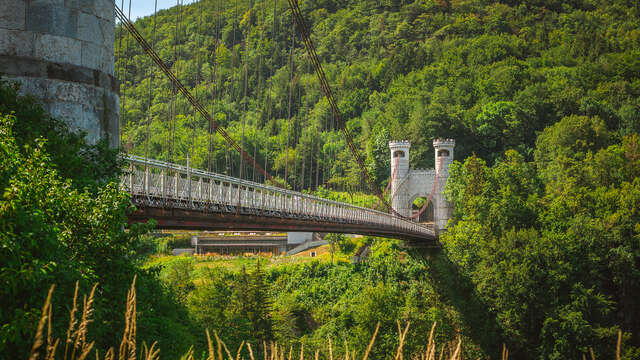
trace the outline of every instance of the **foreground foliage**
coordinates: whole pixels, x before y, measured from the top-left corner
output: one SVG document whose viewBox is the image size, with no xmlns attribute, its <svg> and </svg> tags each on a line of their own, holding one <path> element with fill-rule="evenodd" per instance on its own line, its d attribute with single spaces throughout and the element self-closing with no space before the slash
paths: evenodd
<svg viewBox="0 0 640 360">
<path fill-rule="evenodd" d="M 184 329 L 189 321 L 180 319 L 181 309 L 172 298 L 171 292 L 160 284 L 150 273 L 139 270 L 136 264 L 139 259 L 136 252 L 140 235 L 149 229 L 146 225 L 132 226 L 125 232 L 130 204 L 128 195 L 119 190 L 117 176 L 119 167 L 113 150 L 101 149 L 87 144 L 82 135 L 71 132 L 62 121 L 49 118 L 33 99 L 18 97 L 14 85 L 0 83 L 0 358 L 13 359 L 26 358 L 45 295 L 43 291 L 53 283 L 57 284 L 53 311 L 56 322 L 64 317 L 64 304 L 73 298 L 75 282 L 86 292 L 95 281 L 101 284 L 96 290 L 92 334 L 99 350 L 119 333 L 124 325 L 119 316 L 124 310 L 120 305 L 127 289 L 122 286 L 129 283 L 136 273 L 141 277 L 139 293 L 144 301 L 139 310 L 146 313 L 139 321 L 140 327 L 156 340 L 166 344 L 173 343 L 175 353 L 181 353 L 194 342 L 184 337 L 169 340 L 168 323 L 177 331 Z M 62 338 L 61 329 L 54 329 L 53 336 Z"/>
<path fill-rule="evenodd" d="M 570 116 L 546 129 L 537 139 L 533 162 L 529 162 L 518 152 L 510 150 L 491 167 L 476 155 L 451 166 L 447 192 L 455 207 L 456 217 L 442 240 L 448 256 L 463 274 L 471 280 L 480 298 L 492 309 L 514 355 L 520 358 L 543 358 L 547 359 L 576 358 L 593 348 L 598 358 L 610 358 L 618 329 L 625 331 L 624 341 L 636 347 L 628 347 L 624 358 L 633 359 L 640 357 L 640 307 L 636 298 L 640 291 L 640 138 L 637 134 L 628 135 L 620 140 L 607 127 L 602 118 Z"/>
</svg>

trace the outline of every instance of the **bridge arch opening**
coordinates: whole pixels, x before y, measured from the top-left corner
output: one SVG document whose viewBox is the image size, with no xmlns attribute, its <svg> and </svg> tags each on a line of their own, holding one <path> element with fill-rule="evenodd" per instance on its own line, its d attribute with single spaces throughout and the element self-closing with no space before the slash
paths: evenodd
<svg viewBox="0 0 640 360">
<path fill-rule="evenodd" d="M 421 223 L 434 223 L 435 218 L 434 203 L 432 198 L 427 207 L 414 221 Z M 414 216 L 418 214 L 428 199 L 428 196 L 415 196 L 411 203 L 411 216 Z"/>
</svg>

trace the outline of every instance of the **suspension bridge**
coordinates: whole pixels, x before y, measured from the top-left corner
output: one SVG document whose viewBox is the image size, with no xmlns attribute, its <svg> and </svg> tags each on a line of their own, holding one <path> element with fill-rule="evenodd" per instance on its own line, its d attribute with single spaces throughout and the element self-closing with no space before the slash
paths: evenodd
<svg viewBox="0 0 640 360">
<path fill-rule="evenodd" d="M 240 18 L 250 13 L 240 14 L 236 0 L 230 45 L 232 58 L 241 60 L 239 80 L 233 70 L 226 80 L 231 85 L 241 83 L 242 95 L 229 90 L 227 96 L 242 106 L 239 117 L 240 139 L 236 140 L 224 129 L 213 105 L 208 110 L 204 102 L 219 99 L 224 91 L 223 75 L 215 51 L 211 79 L 205 81 L 200 73 L 202 59 L 199 50 L 194 55 L 197 65 L 194 86 L 188 86 L 181 80 L 177 46 L 179 38 L 194 39 L 197 47 L 203 42 L 203 10 L 197 23 L 188 28 L 183 22 L 184 0 L 177 0 L 173 10 L 174 22 L 173 54 L 164 59 L 157 53 L 157 1 L 146 38 L 130 19 L 132 0 L 97 0 L 88 5 L 83 2 L 64 4 L 54 1 L 29 2 L 24 0 L 10 0 L 10 10 L 18 20 L 0 17 L 0 38 L 9 39 L 0 43 L 0 70 L 23 83 L 23 90 L 41 99 L 51 114 L 69 119 L 72 126 L 88 132 L 90 141 L 106 138 L 121 138 L 119 144 L 126 149 L 122 135 L 130 120 L 126 102 L 143 101 L 146 113 L 137 120 L 144 133 L 138 155 L 122 153 L 127 168 L 121 180 L 122 188 L 129 192 L 136 209 L 130 216 L 130 222 L 143 222 L 154 218 L 161 229 L 310 231 L 362 234 L 403 239 L 418 245 L 436 245 L 439 232 L 443 230 L 451 210 L 442 193 L 448 175 L 447 168 L 453 157 L 453 141 L 435 141 L 437 169 L 425 172 L 408 171 L 408 143 L 390 143 L 392 171 L 387 188 L 383 192 L 372 179 L 360 153 L 361 146 L 356 143 L 341 114 L 297 0 L 290 0 L 279 8 L 279 0 L 273 0 L 272 38 L 283 37 L 277 31 L 280 17 L 291 17 L 290 26 L 282 26 L 288 48 L 281 48 L 275 39 L 271 57 L 260 55 L 254 64 L 247 55 L 265 43 L 264 29 L 257 40 L 239 30 Z M 376 206 L 335 201 L 309 194 L 328 181 L 332 158 L 314 159 L 314 152 L 320 153 L 320 141 L 311 144 L 308 164 L 289 166 L 289 148 L 297 134 L 292 122 L 292 107 L 300 104 L 301 94 L 294 94 L 296 71 L 315 76 L 331 114 L 318 131 L 332 131 L 341 136 L 361 174 L 359 191 L 377 196 Z M 278 101 L 287 103 L 285 165 L 273 167 L 278 159 L 269 159 L 268 152 L 246 133 L 250 65 L 260 69 L 269 61 L 269 74 L 273 76 L 277 58 L 282 58 L 288 69 L 286 99 L 273 99 L 271 85 L 261 75 L 257 76 L 257 90 L 266 104 L 265 117 L 274 118 L 273 104 Z M 165 160 L 152 159 L 150 155 L 151 121 L 154 106 L 152 90 L 154 81 L 169 85 L 170 101 L 166 122 L 170 135 L 165 144 Z M 196 168 L 190 163 L 189 149 L 180 155 L 174 139 L 176 131 L 192 131 L 191 155 L 195 150 L 195 140 L 201 130 L 195 124 L 201 118 L 207 123 L 208 152 L 205 170 Z M 132 66 L 129 48 L 137 45 L 149 62 L 147 76 L 141 79 L 129 79 L 127 68 Z M 224 45 L 221 32 L 221 9 L 227 3 L 220 0 L 194 0 L 190 5 L 200 9 L 203 1 L 216 2 L 214 48 Z M 134 82 L 148 83 L 147 99 L 134 99 L 126 90 Z M 182 113 L 196 120 L 190 129 L 178 129 L 179 102 L 183 103 Z M 417 196 L 427 197 L 427 201 L 417 214 L 411 215 L 410 204 Z M 433 223 L 426 224 L 415 221 L 431 205 Z M 222 166 L 212 153 L 223 145 L 227 154 Z M 308 54 L 304 64 L 295 64 L 295 50 Z M 263 11 L 256 18 L 264 20 L 267 0 L 254 7 Z M 202 95 L 203 89 L 210 89 L 212 100 Z M 252 27 L 250 15 L 244 26 Z M 175 161 L 186 158 L 186 164 Z M 272 175 L 274 168 L 282 173 Z M 214 143 L 220 137 L 224 143 Z M 257 20 L 262 30 L 264 24 Z"/>
</svg>

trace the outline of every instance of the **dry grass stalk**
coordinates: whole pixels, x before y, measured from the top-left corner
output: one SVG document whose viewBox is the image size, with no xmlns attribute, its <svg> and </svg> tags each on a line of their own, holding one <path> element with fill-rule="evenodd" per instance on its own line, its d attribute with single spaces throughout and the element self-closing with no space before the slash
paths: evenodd
<svg viewBox="0 0 640 360">
<path fill-rule="evenodd" d="M 229 360 L 231 360 L 234 358 L 233 357 L 230 352 L 226 345 L 220 338 L 217 333 L 217 331 L 214 331 L 214 335 L 216 339 L 217 343 L 220 348 L 221 345 L 224 349 L 227 355 Z M 220 349 L 218 350 L 219 360 L 223 360 L 222 354 Z"/>
<path fill-rule="evenodd" d="M 410 322 L 407 322 L 407 324 L 403 332 L 401 329 L 400 321 L 397 321 L 398 330 L 400 341 L 398 348 L 396 353 L 395 360 L 402 360 L 403 358 L 403 351 L 404 342 L 410 326 Z"/>
<path fill-rule="evenodd" d="M 508 360 L 508 356 L 509 352 L 506 346 L 507 345 L 503 343 L 503 347 L 501 359 L 504 360 Z"/>
<path fill-rule="evenodd" d="M 458 339 L 458 343 L 454 352 L 450 359 L 451 360 L 458 360 L 460 359 L 461 341 L 460 336 Z"/>
<path fill-rule="evenodd" d="M 70 318 L 66 336 L 65 350 L 64 355 L 64 360 L 66 360 L 68 353 L 69 345 L 73 343 L 72 336 L 77 322 L 75 316 L 77 309 L 77 299 L 79 286 L 79 282 L 76 281 L 74 294 L 72 308 L 70 312 Z"/>
<path fill-rule="evenodd" d="M 319 350 L 316 350 L 315 355 L 315 360 L 319 360 Z"/>
<path fill-rule="evenodd" d="M 52 295 L 55 285 L 52 285 L 49 290 L 45 303 L 42 310 L 42 314 L 38 324 L 33 346 L 30 353 L 29 360 L 36 360 L 40 354 L 40 347 L 44 344 L 43 336 L 43 332 L 44 326 L 47 322 L 47 318 L 48 318 L 50 314 L 51 300 Z"/>
<path fill-rule="evenodd" d="M 300 360 L 304 360 L 304 345 L 302 342 L 300 352 Z"/>
<path fill-rule="evenodd" d="M 136 276 L 134 276 L 130 289 L 127 295 L 127 299 L 125 315 L 125 327 L 119 350 L 119 359 L 122 360 L 126 359 L 131 360 L 135 360 L 136 338 L 136 297 L 135 286 Z"/>
<path fill-rule="evenodd" d="M 378 322 L 374 331 L 374 333 L 370 342 L 363 357 L 363 360 L 366 360 L 368 357 L 375 341 L 380 326 L 380 322 Z M 331 354 L 331 342 L 329 342 L 329 346 L 330 352 Z"/>
<path fill-rule="evenodd" d="M 292 360 L 293 346 L 290 346 L 290 352 L 289 350 L 288 360 Z"/>
<path fill-rule="evenodd" d="M 57 347 L 59 344 L 59 339 L 56 339 L 54 343 L 52 340 L 52 328 L 51 324 L 52 314 L 52 308 L 53 307 L 49 306 L 48 320 L 47 341 L 46 354 L 45 359 L 48 360 L 55 360 L 55 355 Z"/>
<path fill-rule="evenodd" d="M 592 348 L 590 346 L 589 350 L 590 356 L 592 360 L 596 360 L 594 352 Z"/>
<path fill-rule="evenodd" d="M 616 347 L 616 360 L 620 360 L 621 354 L 621 346 L 622 336 L 622 332 L 620 329 L 618 332 L 618 335 Z"/>
<path fill-rule="evenodd" d="M 240 360 L 240 357 L 241 351 L 245 343 L 245 341 L 242 341 L 237 351 L 236 360 Z"/>
<path fill-rule="evenodd" d="M 75 359 L 76 352 L 79 348 L 81 356 L 77 359 L 80 360 L 87 356 L 92 347 L 94 343 L 87 344 L 86 340 L 86 336 L 88 331 L 88 326 L 91 321 L 91 316 L 93 312 L 92 306 L 95 293 L 97 286 L 97 282 L 93 287 L 91 291 L 88 299 L 84 295 L 83 304 L 83 310 L 80 322 L 76 331 L 74 335 L 75 339 L 72 352 L 71 359 Z M 86 354 L 84 357 L 81 355 Z"/>
<path fill-rule="evenodd" d="M 147 344 L 143 342 L 143 350 L 141 358 L 145 360 L 154 360 L 159 359 L 159 357 L 160 349 L 155 347 L 158 345 L 157 341 L 152 344 L 151 348 L 147 348 Z"/>
<path fill-rule="evenodd" d="M 347 341 L 345 339 L 345 360 L 349 360 L 349 349 Z"/>
<path fill-rule="evenodd" d="M 333 360 L 332 345 L 331 339 L 329 338 L 328 337 L 329 350 L 329 354 L 330 360 Z M 378 324 L 379 326 L 379 323 Z"/>
<path fill-rule="evenodd" d="M 215 360 L 215 354 L 209 331 L 207 330 L 209 329 L 205 329 L 206 337 L 207 337 L 208 351 L 208 355 L 209 353 L 207 360 Z"/>
<path fill-rule="evenodd" d="M 425 353 L 424 359 L 427 360 L 434 360 L 435 358 L 435 344 L 433 338 L 434 333 L 437 322 L 435 320 L 430 331 L 430 332 L 428 340 L 427 349 Z"/>
<path fill-rule="evenodd" d="M 254 357 L 251 345 L 248 341 L 247 343 L 247 347 L 249 352 L 250 358 L 251 360 L 255 360 Z"/>
<path fill-rule="evenodd" d="M 105 355 L 104 360 L 115 360 L 115 350 L 112 346 L 107 352 Z"/>
</svg>

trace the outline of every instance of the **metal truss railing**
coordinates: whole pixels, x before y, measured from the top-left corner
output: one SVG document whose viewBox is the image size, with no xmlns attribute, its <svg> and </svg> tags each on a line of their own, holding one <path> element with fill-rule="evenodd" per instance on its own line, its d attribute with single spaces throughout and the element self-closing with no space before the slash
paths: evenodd
<svg viewBox="0 0 640 360">
<path fill-rule="evenodd" d="M 283 218 L 304 219 L 340 224 L 360 224 L 378 228 L 428 237 L 434 237 L 434 230 L 421 224 L 383 212 L 262 184 L 170 163 L 131 155 L 124 155 L 128 168 L 121 180 L 121 187 L 130 193 L 135 205 L 164 208 L 168 207 L 202 211 L 236 213 Z"/>
</svg>

